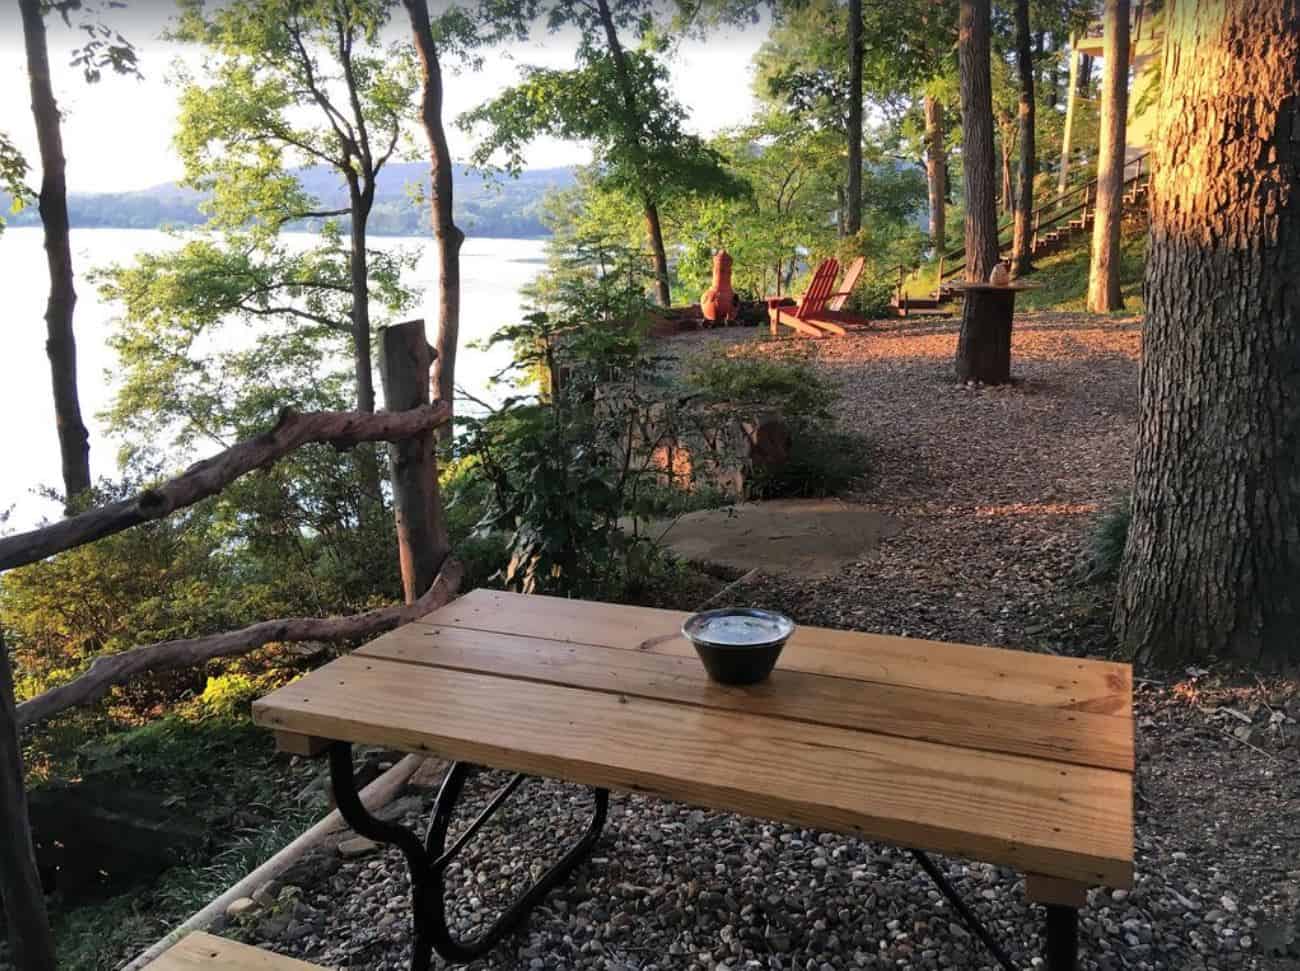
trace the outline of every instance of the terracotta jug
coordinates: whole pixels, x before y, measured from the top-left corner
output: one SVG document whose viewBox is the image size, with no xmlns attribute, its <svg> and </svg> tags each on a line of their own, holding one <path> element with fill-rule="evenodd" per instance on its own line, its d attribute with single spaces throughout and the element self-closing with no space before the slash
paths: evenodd
<svg viewBox="0 0 1300 971">
<path fill-rule="evenodd" d="M 717 252 L 714 257 L 712 286 L 700 297 L 700 306 L 703 317 L 710 322 L 729 321 L 735 319 L 739 302 L 731 284 L 732 257 L 724 249 Z"/>
</svg>

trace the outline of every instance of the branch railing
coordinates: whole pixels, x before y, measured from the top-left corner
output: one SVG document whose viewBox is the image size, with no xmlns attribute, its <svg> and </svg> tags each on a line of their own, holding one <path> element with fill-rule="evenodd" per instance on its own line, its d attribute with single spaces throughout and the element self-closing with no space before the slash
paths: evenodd
<svg viewBox="0 0 1300 971">
<path fill-rule="evenodd" d="M 431 353 L 421 319 L 389 327 L 383 332 L 381 366 L 387 411 L 378 413 L 282 411 L 272 429 L 191 466 L 178 476 L 133 497 L 92 509 L 54 524 L 0 539 L 0 571 L 22 566 L 166 516 L 216 494 L 247 473 L 267 467 L 306 444 L 327 443 L 341 451 L 365 442 L 389 441 L 400 561 L 406 602 L 346 617 L 272 619 L 235 631 L 140 646 L 98 658 L 80 676 L 15 707 L 9 654 L 0 635 L 0 843 L 0 902 L 4 903 L 9 942 L 21 968 L 54 969 L 54 957 L 41 887 L 33 853 L 23 778 L 20 731 L 67 709 L 97 701 L 111 688 L 147 673 L 196 665 L 218 657 L 245 654 L 269 643 L 309 640 L 346 641 L 372 636 L 428 613 L 454 598 L 464 573 L 448 550 L 437 489 L 434 431 L 451 420 L 451 402 L 429 400 Z"/>
</svg>

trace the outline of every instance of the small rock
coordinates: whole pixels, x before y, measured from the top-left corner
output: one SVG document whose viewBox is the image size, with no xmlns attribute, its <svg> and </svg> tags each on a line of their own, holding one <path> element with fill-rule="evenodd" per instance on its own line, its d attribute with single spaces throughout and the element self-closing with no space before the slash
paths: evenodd
<svg viewBox="0 0 1300 971">
<path fill-rule="evenodd" d="M 339 854 L 345 859 L 355 859 L 369 854 L 378 849 L 379 844 L 365 837 L 358 836 L 339 843 L 338 848 Z"/>
<path fill-rule="evenodd" d="M 240 897 L 231 902 L 227 907 L 225 911 L 226 916 L 231 919 L 236 919 L 255 911 L 259 908 L 258 902 L 250 897 Z"/>
</svg>

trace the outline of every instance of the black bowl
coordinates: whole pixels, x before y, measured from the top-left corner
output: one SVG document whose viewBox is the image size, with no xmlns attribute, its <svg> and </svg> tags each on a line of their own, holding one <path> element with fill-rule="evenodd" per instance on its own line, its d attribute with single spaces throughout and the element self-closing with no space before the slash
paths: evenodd
<svg viewBox="0 0 1300 971">
<path fill-rule="evenodd" d="M 694 614 L 683 624 L 682 633 L 694 646 L 710 678 L 720 683 L 736 685 L 751 684 L 765 680 L 774 668 L 786 642 L 796 628 L 792 620 L 778 613 L 750 608 L 727 608 Z"/>
</svg>

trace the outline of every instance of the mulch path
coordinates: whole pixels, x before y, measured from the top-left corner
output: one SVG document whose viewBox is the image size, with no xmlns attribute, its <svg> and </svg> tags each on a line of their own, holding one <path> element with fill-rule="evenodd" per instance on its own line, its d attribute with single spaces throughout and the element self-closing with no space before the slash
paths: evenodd
<svg viewBox="0 0 1300 971">
<path fill-rule="evenodd" d="M 1108 653 L 1107 613 L 1112 587 L 1083 578 L 1080 565 L 1095 518 L 1128 481 L 1135 428 L 1139 320 L 1038 313 L 1017 318 L 1013 350 L 1014 386 L 1000 389 L 959 387 L 952 375 L 956 322 L 903 320 L 839 340 L 761 342 L 750 329 L 680 335 L 665 345 L 676 354 L 744 341 L 770 354 L 804 354 L 841 385 L 840 424 L 869 442 L 870 474 L 854 500 L 878 508 L 900 526 L 867 558 L 824 580 L 764 575 L 736 590 L 736 599 L 784 610 L 805 623 L 1078 655 Z M 615 800 L 607 833 L 578 881 L 552 895 L 521 932 L 474 968 L 716 969 L 987 968 L 993 963 L 901 851 L 840 837 L 626 795 Z M 1084 970 L 1238 968 L 1300 971 L 1300 686 L 1297 682 L 1216 668 L 1138 673 L 1137 879 L 1132 891 L 1092 890 L 1082 924 Z M 249 915 L 228 930 L 328 965 L 370 969 L 404 967 L 407 926 L 403 867 L 391 850 L 349 861 L 327 846 L 297 879 L 288 908 Z M 457 924 L 471 929 L 520 878 L 521 857 L 580 825 L 583 803 L 571 788 L 540 782 L 500 828 L 488 828 L 458 874 Z M 945 859 L 940 865 L 1024 967 L 1038 966 L 1040 917 L 1025 905 L 1018 876 L 1002 868 Z M 400 810 L 416 821 L 431 797 L 415 791 Z"/>
</svg>

